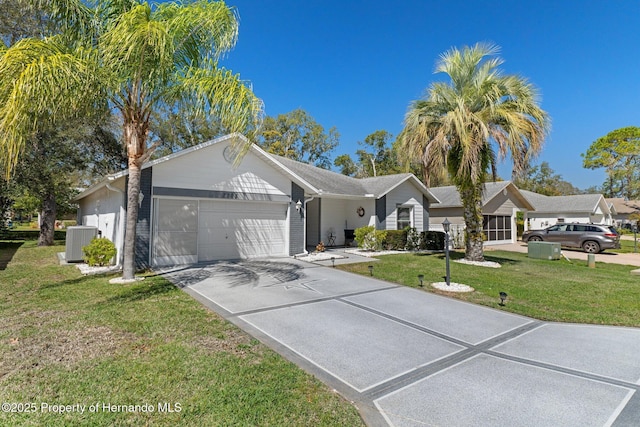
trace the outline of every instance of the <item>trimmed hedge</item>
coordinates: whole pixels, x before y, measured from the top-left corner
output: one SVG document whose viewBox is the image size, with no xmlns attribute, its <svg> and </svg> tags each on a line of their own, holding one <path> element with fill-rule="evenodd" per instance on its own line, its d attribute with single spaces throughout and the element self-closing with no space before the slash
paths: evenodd
<svg viewBox="0 0 640 427">
<path fill-rule="evenodd" d="M 373 226 L 367 226 L 355 229 L 355 239 L 359 247 L 365 250 L 379 250 L 383 248 L 383 244 L 386 238 L 387 230 L 378 230 Z"/>
<path fill-rule="evenodd" d="M 386 235 L 383 239 L 382 246 L 385 250 L 411 250 L 415 249 L 424 250 L 444 250 L 444 232 L 438 231 L 427 231 L 419 233 L 414 231 L 413 237 L 414 241 L 418 245 L 414 248 L 409 248 L 408 241 L 409 234 L 412 229 L 408 228 L 404 230 L 385 230 Z M 373 226 L 367 226 L 356 230 L 356 240 L 361 248 L 363 247 L 370 250 L 377 246 L 378 240 L 375 236 L 380 234 L 381 230 L 375 230 Z"/>
<path fill-rule="evenodd" d="M 407 234 L 406 230 L 388 230 L 386 238 L 382 246 L 387 250 L 404 250 L 406 246 L 407 240 Z"/>
<path fill-rule="evenodd" d="M 445 233 L 440 231 L 425 231 L 419 234 L 421 235 L 420 243 L 420 249 L 425 250 L 443 250 L 444 248 Z"/>
<path fill-rule="evenodd" d="M 8 231 L 0 233 L 0 239 L 5 240 L 38 240 L 39 234 L 39 230 L 8 230 Z M 54 230 L 54 240 L 65 240 L 66 236 L 66 230 Z"/>
</svg>

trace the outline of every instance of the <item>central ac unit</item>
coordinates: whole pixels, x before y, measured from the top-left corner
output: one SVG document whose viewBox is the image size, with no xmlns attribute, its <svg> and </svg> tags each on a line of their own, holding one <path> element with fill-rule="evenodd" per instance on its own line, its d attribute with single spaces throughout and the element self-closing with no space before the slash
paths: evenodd
<svg viewBox="0 0 640 427">
<path fill-rule="evenodd" d="M 83 247 L 88 245 L 95 236 L 97 235 L 98 231 L 97 227 L 89 226 L 72 226 L 67 228 L 65 250 L 66 248 L 65 257 L 66 262 L 81 262 L 84 258 Z"/>
</svg>

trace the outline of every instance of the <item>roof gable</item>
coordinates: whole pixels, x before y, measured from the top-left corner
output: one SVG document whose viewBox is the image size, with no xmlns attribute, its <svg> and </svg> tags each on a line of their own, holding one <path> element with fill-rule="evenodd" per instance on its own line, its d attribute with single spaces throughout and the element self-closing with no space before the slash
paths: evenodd
<svg viewBox="0 0 640 427">
<path fill-rule="evenodd" d="M 612 210 L 617 214 L 623 215 L 627 215 L 640 212 L 640 200 L 626 200 L 622 198 L 607 198 L 606 201 L 612 206 Z"/>
<path fill-rule="evenodd" d="M 310 194 L 340 197 L 380 198 L 407 181 L 416 187 L 433 203 L 439 201 L 415 176 L 409 173 L 360 179 L 351 177 L 279 156 L 268 153 L 255 144 L 251 144 L 251 152 L 288 177 Z M 235 133 L 217 138 L 146 163 L 141 167 L 144 169 L 168 162 L 208 148 L 214 145 L 226 142 L 232 144 L 246 144 L 250 142 L 243 134 Z M 100 182 L 86 190 L 76 197 L 76 201 L 83 198 L 114 181 L 128 175 L 128 169 L 108 176 Z"/>
<path fill-rule="evenodd" d="M 484 189 L 482 197 L 482 205 L 485 206 L 502 193 L 506 191 L 526 209 L 534 209 L 529 201 L 511 181 L 500 181 L 498 182 L 489 182 L 484 184 Z M 441 201 L 440 203 L 432 206 L 436 208 L 443 208 L 450 207 L 457 208 L 462 207 L 462 203 L 459 192 L 455 186 L 429 188 L 435 197 Z"/>
<path fill-rule="evenodd" d="M 609 205 L 601 194 L 587 194 L 560 196 L 547 196 L 525 190 L 521 190 L 525 196 L 533 205 L 536 212 L 543 213 L 595 213 L 599 207 L 603 213 L 610 213 Z"/>
</svg>

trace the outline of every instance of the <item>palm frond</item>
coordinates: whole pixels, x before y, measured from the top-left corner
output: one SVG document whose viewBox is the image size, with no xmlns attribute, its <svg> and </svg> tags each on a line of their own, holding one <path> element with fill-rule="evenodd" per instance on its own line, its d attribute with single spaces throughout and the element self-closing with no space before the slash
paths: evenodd
<svg viewBox="0 0 640 427">
<path fill-rule="evenodd" d="M 216 116 L 229 133 L 238 132 L 247 136 L 249 140 L 253 140 L 263 121 L 264 109 L 262 100 L 256 97 L 250 88 L 241 80 L 240 76 L 222 68 L 216 68 L 211 66 L 206 68 L 190 68 L 185 76 L 181 78 L 176 88 L 182 98 L 190 100 L 200 114 Z M 243 147 L 244 153 L 249 147 Z"/>
<path fill-rule="evenodd" d="M 6 173 L 10 174 L 29 136 L 41 125 L 74 117 L 105 101 L 98 83 L 101 77 L 95 51 L 79 48 L 69 48 L 59 36 L 46 39 L 24 39 L 5 51 L 0 58 L 0 142 L 2 161 Z"/>
<path fill-rule="evenodd" d="M 182 66 L 200 67 L 210 59 L 215 62 L 234 47 L 237 41 L 239 25 L 239 17 L 235 8 L 227 6 L 224 2 L 218 1 L 212 2 L 204 0 L 200 0 L 184 5 L 173 3 L 161 3 L 154 15 L 157 19 L 167 23 L 176 44 L 175 61 Z"/>
</svg>

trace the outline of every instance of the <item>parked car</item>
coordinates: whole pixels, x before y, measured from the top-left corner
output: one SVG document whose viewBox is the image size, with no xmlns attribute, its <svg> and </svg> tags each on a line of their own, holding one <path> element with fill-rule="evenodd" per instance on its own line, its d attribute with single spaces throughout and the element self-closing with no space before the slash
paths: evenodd
<svg viewBox="0 0 640 427">
<path fill-rule="evenodd" d="M 620 248 L 620 236 L 616 229 L 612 226 L 597 224 L 565 223 L 560 223 L 541 230 L 529 230 L 524 232 L 522 236 L 522 242 L 539 241 L 554 242 L 561 243 L 561 246 L 573 248 L 582 248 L 583 251 L 589 253 L 599 253 L 606 249 Z"/>
</svg>

